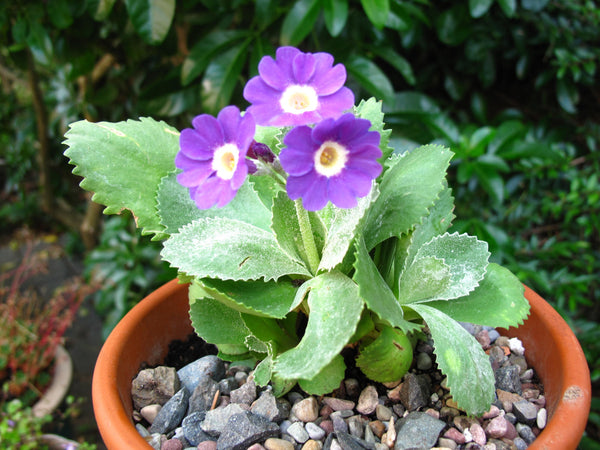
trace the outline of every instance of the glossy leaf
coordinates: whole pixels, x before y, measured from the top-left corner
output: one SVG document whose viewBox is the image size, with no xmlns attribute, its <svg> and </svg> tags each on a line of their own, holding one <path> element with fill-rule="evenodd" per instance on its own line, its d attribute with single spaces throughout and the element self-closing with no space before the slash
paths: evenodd
<svg viewBox="0 0 600 450">
<path fill-rule="evenodd" d="M 174 159 L 179 149 L 179 132 L 165 123 L 142 117 L 139 122 L 131 120 L 117 123 L 81 121 L 71 124 L 70 129 L 66 134 L 65 144 L 69 147 L 64 153 L 76 167 L 72 172 L 84 177 L 80 187 L 95 193 L 91 199 L 106 206 L 105 214 L 117 214 L 123 209 L 130 209 L 136 218 L 137 226 L 142 229 L 143 234 L 156 234 L 160 236 L 164 229 L 160 222 L 156 209 L 156 193 L 163 177 L 175 170 Z"/>
<path fill-rule="evenodd" d="M 398 53 L 391 47 L 372 47 L 371 50 L 377 55 L 383 59 L 400 73 L 409 85 L 414 86 L 416 83 L 416 78 L 409 61 Z"/>
<path fill-rule="evenodd" d="M 361 3 L 366 14 L 369 19 L 374 26 L 378 28 L 383 28 L 387 22 L 390 9 L 390 4 L 389 0 L 361 0 Z"/>
<path fill-rule="evenodd" d="M 348 16 L 348 0 L 323 0 L 322 3 L 325 22 L 327 28 L 331 36 L 334 37 L 338 36 L 344 28 L 346 24 Z"/>
<path fill-rule="evenodd" d="M 504 13 L 507 17 L 513 17 L 516 11 L 517 5 L 516 0 L 497 0 L 497 1 Z"/>
<path fill-rule="evenodd" d="M 383 71 L 374 63 L 370 60 L 362 56 L 354 54 L 345 63 L 348 73 L 361 84 L 363 88 L 378 99 L 387 102 L 393 101 L 394 94 L 394 90 L 390 81 Z"/>
<path fill-rule="evenodd" d="M 65 29 L 69 27 L 73 22 L 73 18 L 69 4 L 68 0 L 48 0 L 46 9 L 51 22 L 56 28 L 61 29 Z"/>
<path fill-rule="evenodd" d="M 298 46 L 313 29 L 321 9 L 321 4 L 320 0 L 297 0 L 287 14 L 283 21 L 280 36 L 280 42 L 282 46 L 288 45 L 293 46 Z"/>
<path fill-rule="evenodd" d="M 247 57 L 247 48 L 250 41 L 245 41 L 243 44 L 237 45 L 229 50 L 217 56 L 211 61 L 206 70 L 202 82 L 202 104 L 206 111 L 214 115 L 218 114 L 221 109 L 228 105 Z"/>
<path fill-rule="evenodd" d="M 289 258 L 279 247 L 272 233 L 240 221 L 226 218 L 208 218 L 197 220 L 185 226 L 177 233 L 172 235 L 165 243 L 161 256 L 185 274 L 200 278 L 219 278 L 225 280 L 256 280 L 262 278 L 266 280 L 276 280 L 285 275 L 299 275 L 310 276 L 310 272 L 301 264 Z M 193 252 L 189 252 L 190 246 L 194 248 Z"/>
<path fill-rule="evenodd" d="M 125 4 L 131 21 L 139 35 L 149 44 L 155 45 L 161 43 L 165 38 L 170 28 L 175 10 L 175 0 L 125 0 Z"/>
<path fill-rule="evenodd" d="M 247 37 L 247 31 L 229 30 L 217 30 L 210 33 L 196 43 L 191 49 L 183 64 L 181 74 L 181 83 L 185 86 L 192 82 L 197 77 L 202 74 L 212 60 L 232 45 Z"/>
<path fill-rule="evenodd" d="M 434 342 L 434 350 L 437 365 L 446 376 L 451 395 L 461 409 L 465 411 L 470 415 L 480 415 L 489 410 L 495 394 L 494 376 L 488 356 L 484 353 L 480 344 L 462 326 L 445 314 L 426 303 L 410 305 L 425 321 L 429 328 Z"/>
<path fill-rule="evenodd" d="M 112 10 L 114 4 L 116 0 L 86 0 L 86 6 L 95 20 L 100 21 L 105 20 L 110 14 Z"/>
<path fill-rule="evenodd" d="M 495 0 L 469 0 L 469 9 L 470 13 L 473 18 L 479 18 L 486 14 L 492 5 Z"/>
</svg>

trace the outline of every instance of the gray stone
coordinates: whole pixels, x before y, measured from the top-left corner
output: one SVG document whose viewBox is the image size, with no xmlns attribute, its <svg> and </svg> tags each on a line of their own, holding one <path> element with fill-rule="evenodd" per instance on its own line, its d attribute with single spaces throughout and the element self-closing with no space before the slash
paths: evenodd
<svg viewBox="0 0 600 450">
<path fill-rule="evenodd" d="M 513 442 L 517 449 L 518 450 L 526 450 L 528 447 L 528 445 L 526 441 L 520 437 L 516 437 Z"/>
<path fill-rule="evenodd" d="M 373 385 L 369 385 L 363 389 L 359 397 L 358 402 L 356 409 L 359 413 L 367 415 L 372 414 L 375 410 L 379 400 L 377 390 Z"/>
<path fill-rule="evenodd" d="M 201 425 L 205 418 L 206 414 L 205 412 L 194 412 L 183 419 L 182 425 L 184 438 L 185 437 L 191 445 L 196 446 L 201 442 L 208 440 L 217 440 L 213 437 L 207 433 L 202 430 Z"/>
<path fill-rule="evenodd" d="M 142 407 L 153 404 L 157 404 L 164 405 L 180 388 L 180 381 L 174 368 L 161 366 L 154 368 L 141 370 L 132 382 L 131 392 L 134 408 L 139 411 Z"/>
<path fill-rule="evenodd" d="M 149 430 L 152 433 L 157 433 L 164 434 L 175 429 L 181 422 L 187 410 L 188 406 L 189 394 L 185 388 L 181 388 L 167 403 L 166 402 L 156 416 L 152 425 Z"/>
<path fill-rule="evenodd" d="M 491 343 L 494 343 L 500 336 L 499 332 L 495 329 L 492 329 L 488 331 L 488 333 Z"/>
<path fill-rule="evenodd" d="M 335 432 L 343 432 L 348 433 L 348 426 L 346 422 L 340 414 L 335 413 L 331 415 L 331 419 L 333 423 L 333 428 Z"/>
<path fill-rule="evenodd" d="M 375 445 L 348 433 L 343 432 L 339 431 L 341 432 L 336 432 L 336 437 L 342 449 L 347 450 L 354 450 L 375 449 Z"/>
<path fill-rule="evenodd" d="M 222 395 L 230 395 L 231 391 L 238 388 L 238 384 L 233 377 L 230 377 L 220 380 L 218 384 L 220 393 Z"/>
<path fill-rule="evenodd" d="M 279 432 L 279 426 L 262 416 L 254 414 L 249 411 L 243 411 L 243 412 L 232 415 L 228 420 L 217 442 L 217 450 L 244 450 L 253 444 L 263 441 L 271 437 L 277 437 Z"/>
<path fill-rule="evenodd" d="M 287 430 L 287 434 L 293 437 L 296 442 L 302 444 L 310 439 L 309 435 L 305 429 L 302 422 L 295 422 L 290 425 Z"/>
<path fill-rule="evenodd" d="M 446 425 L 443 421 L 436 419 L 425 413 L 421 412 L 412 412 L 397 422 L 395 428 L 397 436 L 394 450 L 403 450 L 415 448 L 431 448 L 435 446 L 441 432 Z"/>
<path fill-rule="evenodd" d="M 517 417 L 518 422 L 531 426 L 535 424 L 537 418 L 537 414 L 538 410 L 533 404 L 526 400 L 520 400 L 520 401 L 513 403 L 513 414 Z"/>
<path fill-rule="evenodd" d="M 182 383 L 191 394 L 195 389 L 202 376 L 207 375 L 216 381 L 218 381 L 225 377 L 225 366 L 223 361 L 214 355 L 207 355 L 185 366 L 177 371 L 177 374 Z"/>
<path fill-rule="evenodd" d="M 536 437 L 532 430 L 528 425 L 524 425 L 524 424 L 519 423 L 516 425 L 516 429 L 519 435 L 527 444 L 532 444 Z"/>
<path fill-rule="evenodd" d="M 363 439 L 364 435 L 365 423 L 360 416 L 356 415 L 348 418 L 347 423 L 350 435 Z"/>
<path fill-rule="evenodd" d="M 498 368 L 494 371 L 496 388 L 509 392 L 516 393 L 520 395 L 522 392 L 522 388 L 520 378 L 520 370 L 518 366 L 510 365 Z"/>
<path fill-rule="evenodd" d="M 245 404 L 249 406 L 256 400 L 257 394 L 257 388 L 255 383 L 253 379 L 248 379 L 244 384 L 237 389 L 231 391 L 230 396 L 231 402 L 234 403 Z"/>
<path fill-rule="evenodd" d="M 215 396 L 218 390 L 219 390 L 218 383 L 209 376 L 205 374 L 198 377 L 198 382 L 195 389 L 192 392 L 189 402 L 188 414 L 199 411 L 206 411 L 210 410 Z"/>
<path fill-rule="evenodd" d="M 266 391 L 251 405 L 251 411 L 255 414 L 261 415 L 274 422 L 281 422 L 283 419 L 288 417 L 290 412 L 291 407 L 287 401 L 282 399 L 278 399 L 273 395 L 271 391 Z"/>
<path fill-rule="evenodd" d="M 305 424 L 305 429 L 307 432 L 310 438 L 314 440 L 320 440 L 324 438 L 326 433 L 325 430 L 313 422 L 309 422 Z"/>
<path fill-rule="evenodd" d="M 431 369 L 431 368 L 433 364 L 432 359 L 430 355 L 424 352 L 421 352 L 416 355 L 416 364 L 418 369 L 424 371 Z"/>
<path fill-rule="evenodd" d="M 431 393 L 431 387 L 428 378 L 424 375 L 416 375 L 412 373 L 407 373 L 399 393 L 401 402 L 406 409 L 410 411 L 413 411 L 428 404 Z"/>
<path fill-rule="evenodd" d="M 201 425 L 202 430 L 213 436 L 218 436 L 223 432 L 230 417 L 245 411 L 239 404 L 231 403 L 225 407 L 207 411 L 205 419 Z"/>
<path fill-rule="evenodd" d="M 389 421 L 392 416 L 392 410 L 385 406 L 380 404 L 378 404 L 375 411 L 377 419 L 383 421 Z"/>
</svg>

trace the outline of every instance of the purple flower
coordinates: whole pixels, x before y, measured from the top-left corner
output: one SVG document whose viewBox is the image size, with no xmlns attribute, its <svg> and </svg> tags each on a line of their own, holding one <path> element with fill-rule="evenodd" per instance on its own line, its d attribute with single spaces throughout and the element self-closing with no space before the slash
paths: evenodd
<svg viewBox="0 0 600 450">
<path fill-rule="evenodd" d="M 380 136 L 378 132 L 369 130 L 371 124 L 369 120 L 357 118 L 348 112 L 337 119 L 327 119 L 319 123 L 313 128 L 306 126 L 300 126 L 291 130 L 284 139 L 285 147 L 281 150 L 280 159 L 283 168 L 289 175 L 287 182 L 287 194 L 293 200 L 302 197 L 303 206 L 307 210 L 313 211 L 320 210 L 330 201 L 339 208 L 350 208 L 357 205 L 357 198 L 365 196 L 370 192 L 372 181 L 381 173 L 382 168 L 376 159 L 383 155 L 379 148 Z"/>
<path fill-rule="evenodd" d="M 208 209 L 214 206 L 221 207 L 231 201 L 243 183 L 248 173 L 248 167 L 246 161 L 246 153 L 253 140 L 255 129 L 255 123 L 252 115 L 247 113 L 242 118 L 238 108 L 234 106 L 229 106 L 221 110 L 216 118 L 206 113 L 195 117 L 192 122 L 194 129 L 184 129 L 180 136 L 180 150 L 175 159 L 175 166 L 184 171 L 177 176 L 178 183 L 189 188 L 191 197 L 200 209 Z"/>
<path fill-rule="evenodd" d="M 342 64 L 333 65 L 333 56 L 327 53 L 304 53 L 293 47 L 280 47 L 276 52 L 276 59 L 265 55 L 258 65 L 259 75 L 249 80 L 244 89 L 244 96 L 252 105 L 247 109 L 255 118 L 257 124 L 268 126 L 290 126 L 312 124 L 327 118 L 336 118 L 354 105 L 354 96 L 351 90 L 343 86 L 346 80 L 346 70 Z"/>
</svg>

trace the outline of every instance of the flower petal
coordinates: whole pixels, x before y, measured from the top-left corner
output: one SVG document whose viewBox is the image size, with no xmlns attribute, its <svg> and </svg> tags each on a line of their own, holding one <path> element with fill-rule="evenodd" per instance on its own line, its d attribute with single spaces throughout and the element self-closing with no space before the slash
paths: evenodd
<svg viewBox="0 0 600 450">
<path fill-rule="evenodd" d="M 213 149 L 210 142 L 206 140 L 203 136 L 194 129 L 188 129 L 181 130 L 179 142 L 181 152 L 189 158 L 197 160 L 204 160 L 211 159 L 213 154 Z"/>
<path fill-rule="evenodd" d="M 354 104 L 354 95 L 352 91 L 345 87 L 343 87 L 333 94 L 327 96 L 319 97 L 319 106 L 318 111 L 321 116 L 325 118 L 330 117 L 338 117 L 344 111 L 351 109 Z"/>
<path fill-rule="evenodd" d="M 312 83 L 318 95 L 324 96 L 333 94 L 343 86 L 346 80 L 347 76 L 345 67 L 341 64 L 338 64 L 332 68 L 330 64 L 327 71 L 323 73 L 318 73 L 316 70 Z"/>
<path fill-rule="evenodd" d="M 204 114 L 197 116 L 192 120 L 192 124 L 197 133 L 205 139 L 210 149 L 216 148 L 222 145 L 224 141 L 223 131 L 220 123 L 216 118 L 207 114 Z"/>
<path fill-rule="evenodd" d="M 292 67 L 294 80 L 295 80 L 296 84 L 304 85 L 308 83 L 312 76 L 314 72 L 316 64 L 315 63 L 315 59 L 313 55 L 309 53 L 299 53 L 294 58 Z"/>
<path fill-rule="evenodd" d="M 270 87 L 279 91 L 283 91 L 292 81 L 289 76 L 271 56 L 265 56 L 260 60 L 258 67 L 259 77 L 254 77 L 261 79 Z"/>
<path fill-rule="evenodd" d="M 351 184 L 346 180 L 341 177 L 332 177 L 329 181 L 327 189 L 327 196 L 334 205 L 339 208 L 351 208 L 357 205 L 356 195 L 352 188 L 350 188 Z M 355 182 L 354 177 L 351 182 Z"/>
<path fill-rule="evenodd" d="M 227 106 L 221 110 L 218 114 L 217 119 L 221 126 L 223 130 L 223 139 L 224 143 L 231 143 L 235 142 L 238 133 L 239 127 L 240 117 L 240 113 L 239 109 L 235 106 Z"/>
</svg>

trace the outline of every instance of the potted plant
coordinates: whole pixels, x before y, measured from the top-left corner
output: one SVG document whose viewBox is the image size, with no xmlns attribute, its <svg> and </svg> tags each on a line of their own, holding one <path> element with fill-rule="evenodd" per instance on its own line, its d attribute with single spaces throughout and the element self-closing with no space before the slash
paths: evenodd
<svg viewBox="0 0 600 450">
<path fill-rule="evenodd" d="M 348 344 L 358 349 L 356 364 L 372 381 L 383 382 L 399 380 L 413 361 L 410 337 L 418 335 L 425 323 L 434 342 L 437 365 L 445 375 L 454 401 L 463 410 L 472 415 L 486 413 L 495 396 L 494 377 L 486 354 L 458 320 L 505 328 L 521 326 L 531 307 L 517 278 L 505 268 L 490 262 L 487 244 L 470 235 L 447 232 L 453 220 L 453 197 L 445 176 L 453 152 L 439 145 L 425 145 L 400 154 L 389 146 L 390 131 L 385 128 L 381 103 L 372 99 L 355 104 L 354 95 L 345 85 L 345 68 L 326 53 L 304 53 L 292 47 L 283 47 L 260 61 L 258 74 L 244 87 L 244 96 L 251 104 L 243 114 L 234 106 L 226 106 L 216 118 L 203 113 L 192 121 L 193 127 L 180 131 L 149 118 L 118 123 L 75 122 L 67 133 L 65 154 L 83 179 L 81 186 L 95 193 L 93 200 L 106 205 L 106 214 L 131 209 L 142 232 L 164 240 L 162 257 L 178 269 L 180 281 L 188 283 L 189 313 L 194 331 L 208 342 L 216 344 L 223 360 L 255 360 L 254 380 L 259 385 L 270 383 L 279 396 L 297 384 L 308 393 L 319 395 L 333 391 L 344 378 L 345 365 L 340 353 Z M 162 323 L 168 334 L 183 327 L 179 323 Z M 129 366 L 123 359 L 112 362 Z"/>
</svg>

